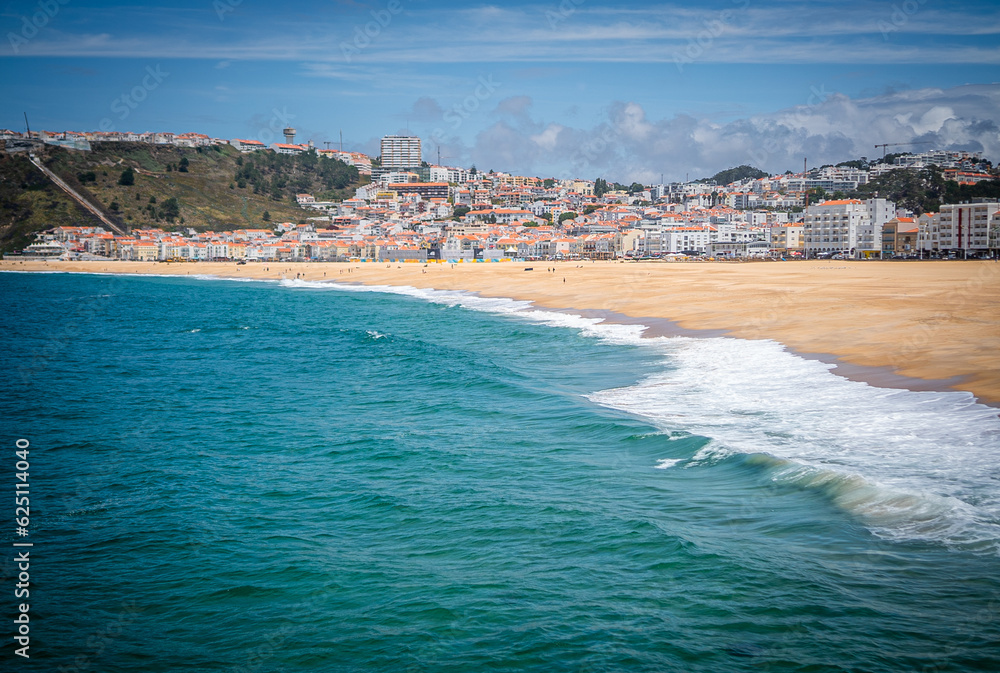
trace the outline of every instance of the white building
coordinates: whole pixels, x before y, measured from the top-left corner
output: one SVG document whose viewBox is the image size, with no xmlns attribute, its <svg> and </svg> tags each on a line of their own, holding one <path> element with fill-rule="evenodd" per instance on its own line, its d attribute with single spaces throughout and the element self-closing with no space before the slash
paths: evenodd
<svg viewBox="0 0 1000 673">
<path fill-rule="evenodd" d="M 283 143 L 274 143 L 272 146 L 275 152 L 279 154 L 298 155 L 310 150 L 310 148 L 306 145 L 302 145 Z"/>
<path fill-rule="evenodd" d="M 707 252 L 713 237 L 717 232 L 709 227 L 677 227 L 669 229 L 665 229 L 660 232 L 659 252 L 663 254 L 672 253 L 679 253 L 685 251 L 692 251 Z"/>
<path fill-rule="evenodd" d="M 868 257 L 880 254 L 882 225 L 895 217 L 895 203 L 882 199 L 870 199 L 866 201 L 849 199 L 824 202 L 806 209 L 803 228 L 806 254 L 813 255 L 818 253 L 843 252 L 859 257 Z"/>
<path fill-rule="evenodd" d="M 1000 247 L 1000 232 L 994 229 L 1000 225 L 1000 202 L 985 202 L 942 205 L 939 213 L 937 249 L 941 251 L 961 251 L 966 255 L 971 252 L 978 254 Z"/>
<path fill-rule="evenodd" d="M 429 170 L 429 182 L 445 182 L 458 184 L 462 184 L 468 181 L 469 177 L 467 169 L 461 168 L 443 166 L 431 166 Z"/>
<path fill-rule="evenodd" d="M 228 143 L 240 151 L 245 153 L 267 149 L 266 146 L 262 141 L 239 139 L 232 139 Z"/>
<path fill-rule="evenodd" d="M 774 226 L 769 229 L 769 235 L 770 247 L 776 250 L 801 251 L 803 244 L 803 239 L 804 227 L 793 225 L 783 225 L 781 226 Z"/>
<path fill-rule="evenodd" d="M 381 139 L 381 168 L 389 171 L 416 167 L 420 166 L 422 161 L 420 137 L 388 135 Z"/>
<path fill-rule="evenodd" d="M 875 198 L 864 201 L 868 211 L 868 221 L 862 224 L 858 232 L 857 257 L 881 257 L 882 244 L 881 237 L 883 225 L 897 216 L 895 203 L 881 198 Z"/>
</svg>

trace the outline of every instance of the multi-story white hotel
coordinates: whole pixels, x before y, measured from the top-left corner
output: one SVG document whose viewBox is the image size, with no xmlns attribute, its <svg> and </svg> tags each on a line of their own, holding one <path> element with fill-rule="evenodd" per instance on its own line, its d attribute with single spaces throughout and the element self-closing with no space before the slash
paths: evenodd
<svg viewBox="0 0 1000 673">
<path fill-rule="evenodd" d="M 895 204 L 885 199 L 876 198 L 865 201 L 854 199 L 828 201 L 807 208 L 803 224 L 806 254 L 828 252 L 845 252 L 860 258 L 880 254 L 882 225 L 895 216 Z"/>
<path fill-rule="evenodd" d="M 1000 216 L 1000 202 L 992 201 L 985 202 L 941 205 L 937 230 L 938 237 L 936 248 L 941 251 L 963 251 L 966 255 L 970 252 L 981 253 L 1000 246 Z"/>
<path fill-rule="evenodd" d="M 420 137 L 388 135 L 381 138 L 381 166 L 383 170 L 396 170 L 416 167 L 420 166 L 422 161 L 421 142 Z"/>
</svg>

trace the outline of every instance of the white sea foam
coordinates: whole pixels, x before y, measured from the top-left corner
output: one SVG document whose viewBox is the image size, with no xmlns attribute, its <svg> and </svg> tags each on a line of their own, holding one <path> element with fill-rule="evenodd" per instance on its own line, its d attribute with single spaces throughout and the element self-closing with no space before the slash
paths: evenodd
<svg viewBox="0 0 1000 673">
<path fill-rule="evenodd" d="M 1000 470 L 995 459 L 1000 448 L 1000 423 L 995 409 L 974 402 L 972 394 L 957 392 L 919 392 L 884 389 L 832 375 L 831 365 L 798 357 L 774 342 L 724 338 L 698 339 L 678 337 L 650 340 L 667 355 L 665 370 L 635 385 L 592 394 L 592 401 L 645 417 L 665 431 L 680 429 L 711 438 L 712 442 L 692 458 L 690 466 L 736 454 L 763 455 L 760 465 L 774 481 L 820 491 L 880 536 L 898 539 L 932 539 L 952 544 L 997 550 L 1000 542 Z"/>
<path fill-rule="evenodd" d="M 534 308 L 533 302 L 502 298 L 481 297 L 462 291 L 423 289 L 410 286 L 354 285 L 295 279 L 287 279 L 280 282 L 284 287 L 360 292 L 378 292 L 409 296 L 433 303 L 451 306 L 459 306 L 466 309 L 494 314 L 510 315 L 539 324 L 576 329 L 587 336 L 597 338 L 610 343 L 629 344 L 640 344 L 642 332 L 647 328 L 640 325 L 621 325 L 609 323 L 599 318 L 587 318 L 577 315 Z"/>
<path fill-rule="evenodd" d="M 675 466 L 683 461 L 683 459 L 660 459 L 655 466 L 656 469 L 668 469 Z"/>
<path fill-rule="evenodd" d="M 435 303 L 515 317 L 535 323 L 575 329 L 583 335 L 611 343 L 640 345 L 663 354 L 664 370 L 630 387 L 596 392 L 588 397 L 596 403 L 644 417 L 665 432 L 687 431 L 713 440 L 683 465 L 691 469 L 741 453 L 760 465 L 773 481 L 819 491 L 878 535 L 890 539 L 924 539 L 973 549 L 1000 551 L 1000 423 L 996 409 L 976 403 L 972 394 L 957 392 L 920 392 L 880 388 L 831 374 L 832 365 L 788 353 L 781 344 L 767 340 L 673 337 L 641 338 L 644 326 L 611 324 L 602 320 L 535 308 L 531 302 L 401 286 L 362 286 L 284 279 L 283 286 L 357 292 L 383 292 L 415 297 Z M 667 470 L 684 460 L 660 460 L 655 467 Z"/>
</svg>

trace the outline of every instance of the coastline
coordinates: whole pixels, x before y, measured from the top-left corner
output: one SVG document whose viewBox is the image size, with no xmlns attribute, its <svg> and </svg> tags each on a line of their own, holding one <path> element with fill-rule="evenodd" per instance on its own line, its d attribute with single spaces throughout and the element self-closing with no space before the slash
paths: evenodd
<svg viewBox="0 0 1000 673">
<path fill-rule="evenodd" d="M 141 262 L 30 262 L 3 260 L 0 271 L 32 271 L 174 275 L 209 275 L 225 278 L 270 280 L 291 279 L 464 291 L 488 297 L 530 301 L 541 308 L 600 318 L 615 323 L 647 325 L 646 335 L 728 336 L 741 339 L 772 339 L 799 356 L 834 364 L 834 374 L 880 387 L 971 392 L 982 404 L 1000 405 L 1000 262 L 862 262 L 840 261 L 734 263 L 596 262 L 584 261 L 477 264 L 305 263 L 253 263 L 239 266 L 232 262 L 167 263 Z"/>
<path fill-rule="evenodd" d="M 957 376 L 946 379 L 927 379 L 898 374 L 889 365 L 877 366 L 854 364 L 833 353 L 817 353 L 800 351 L 782 343 L 787 351 L 803 359 L 814 360 L 832 365 L 831 373 L 849 380 L 866 383 L 875 387 L 915 391 L 953 392 L 966 390 L 961 386 L 965 377 Z M 654 317 L 632 317 L 610 311 L 566 309 L 555 310 L 590 318 L 599 318 L 613 324 L 644 325 L 648 329 L 642 334 L 643 338 L 682 336 L 696 338 L 731 337 L 740 339 L 724 329 L 698 329 L 686 328 L 669 319 Z M 985 405 L 1000 408 L 1000 401 L 985 400 L 980 398 L 978 402 Z"/>
</svg>

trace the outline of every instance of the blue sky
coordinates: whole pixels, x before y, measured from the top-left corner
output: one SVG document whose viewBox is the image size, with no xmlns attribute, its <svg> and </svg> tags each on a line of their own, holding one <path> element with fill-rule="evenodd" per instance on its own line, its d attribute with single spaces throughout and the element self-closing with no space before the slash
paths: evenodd
<svg viewBox="0 0 1000 673">
<path fill-rule="evenodd" d="M 837 161 L 875 153 L 873 143 L 921 140 L 938 146 L 983 151 L 989 159 L 1000 161 L 1000 6 L 993 2 L 937 3 L 927 0 L 880 2 L 768 2 L 737 0 L 692 4 L 632 2 L 626 6 L 588 0 L 493 5 L 415 0 L 333 0 L 297 3 L 290 9 L 255 0 L 180 0 L 169 5 L 62 0 L 0 3 L 1 127 L 23 129 L 22 112 L 27 112 L 34 128 L 199 131 L 218 137 L 274 140 L 274 130 L 289 123 L 298 129 L 298 139 L 337 144 L 376 155 L 380 135 L 407 131 L 423 137 L 425 156 L 448 163 L 531 174 L 654 182 L 706 175 L 735 164 L 750 163 L 775 171 Z"/>
</svg>

